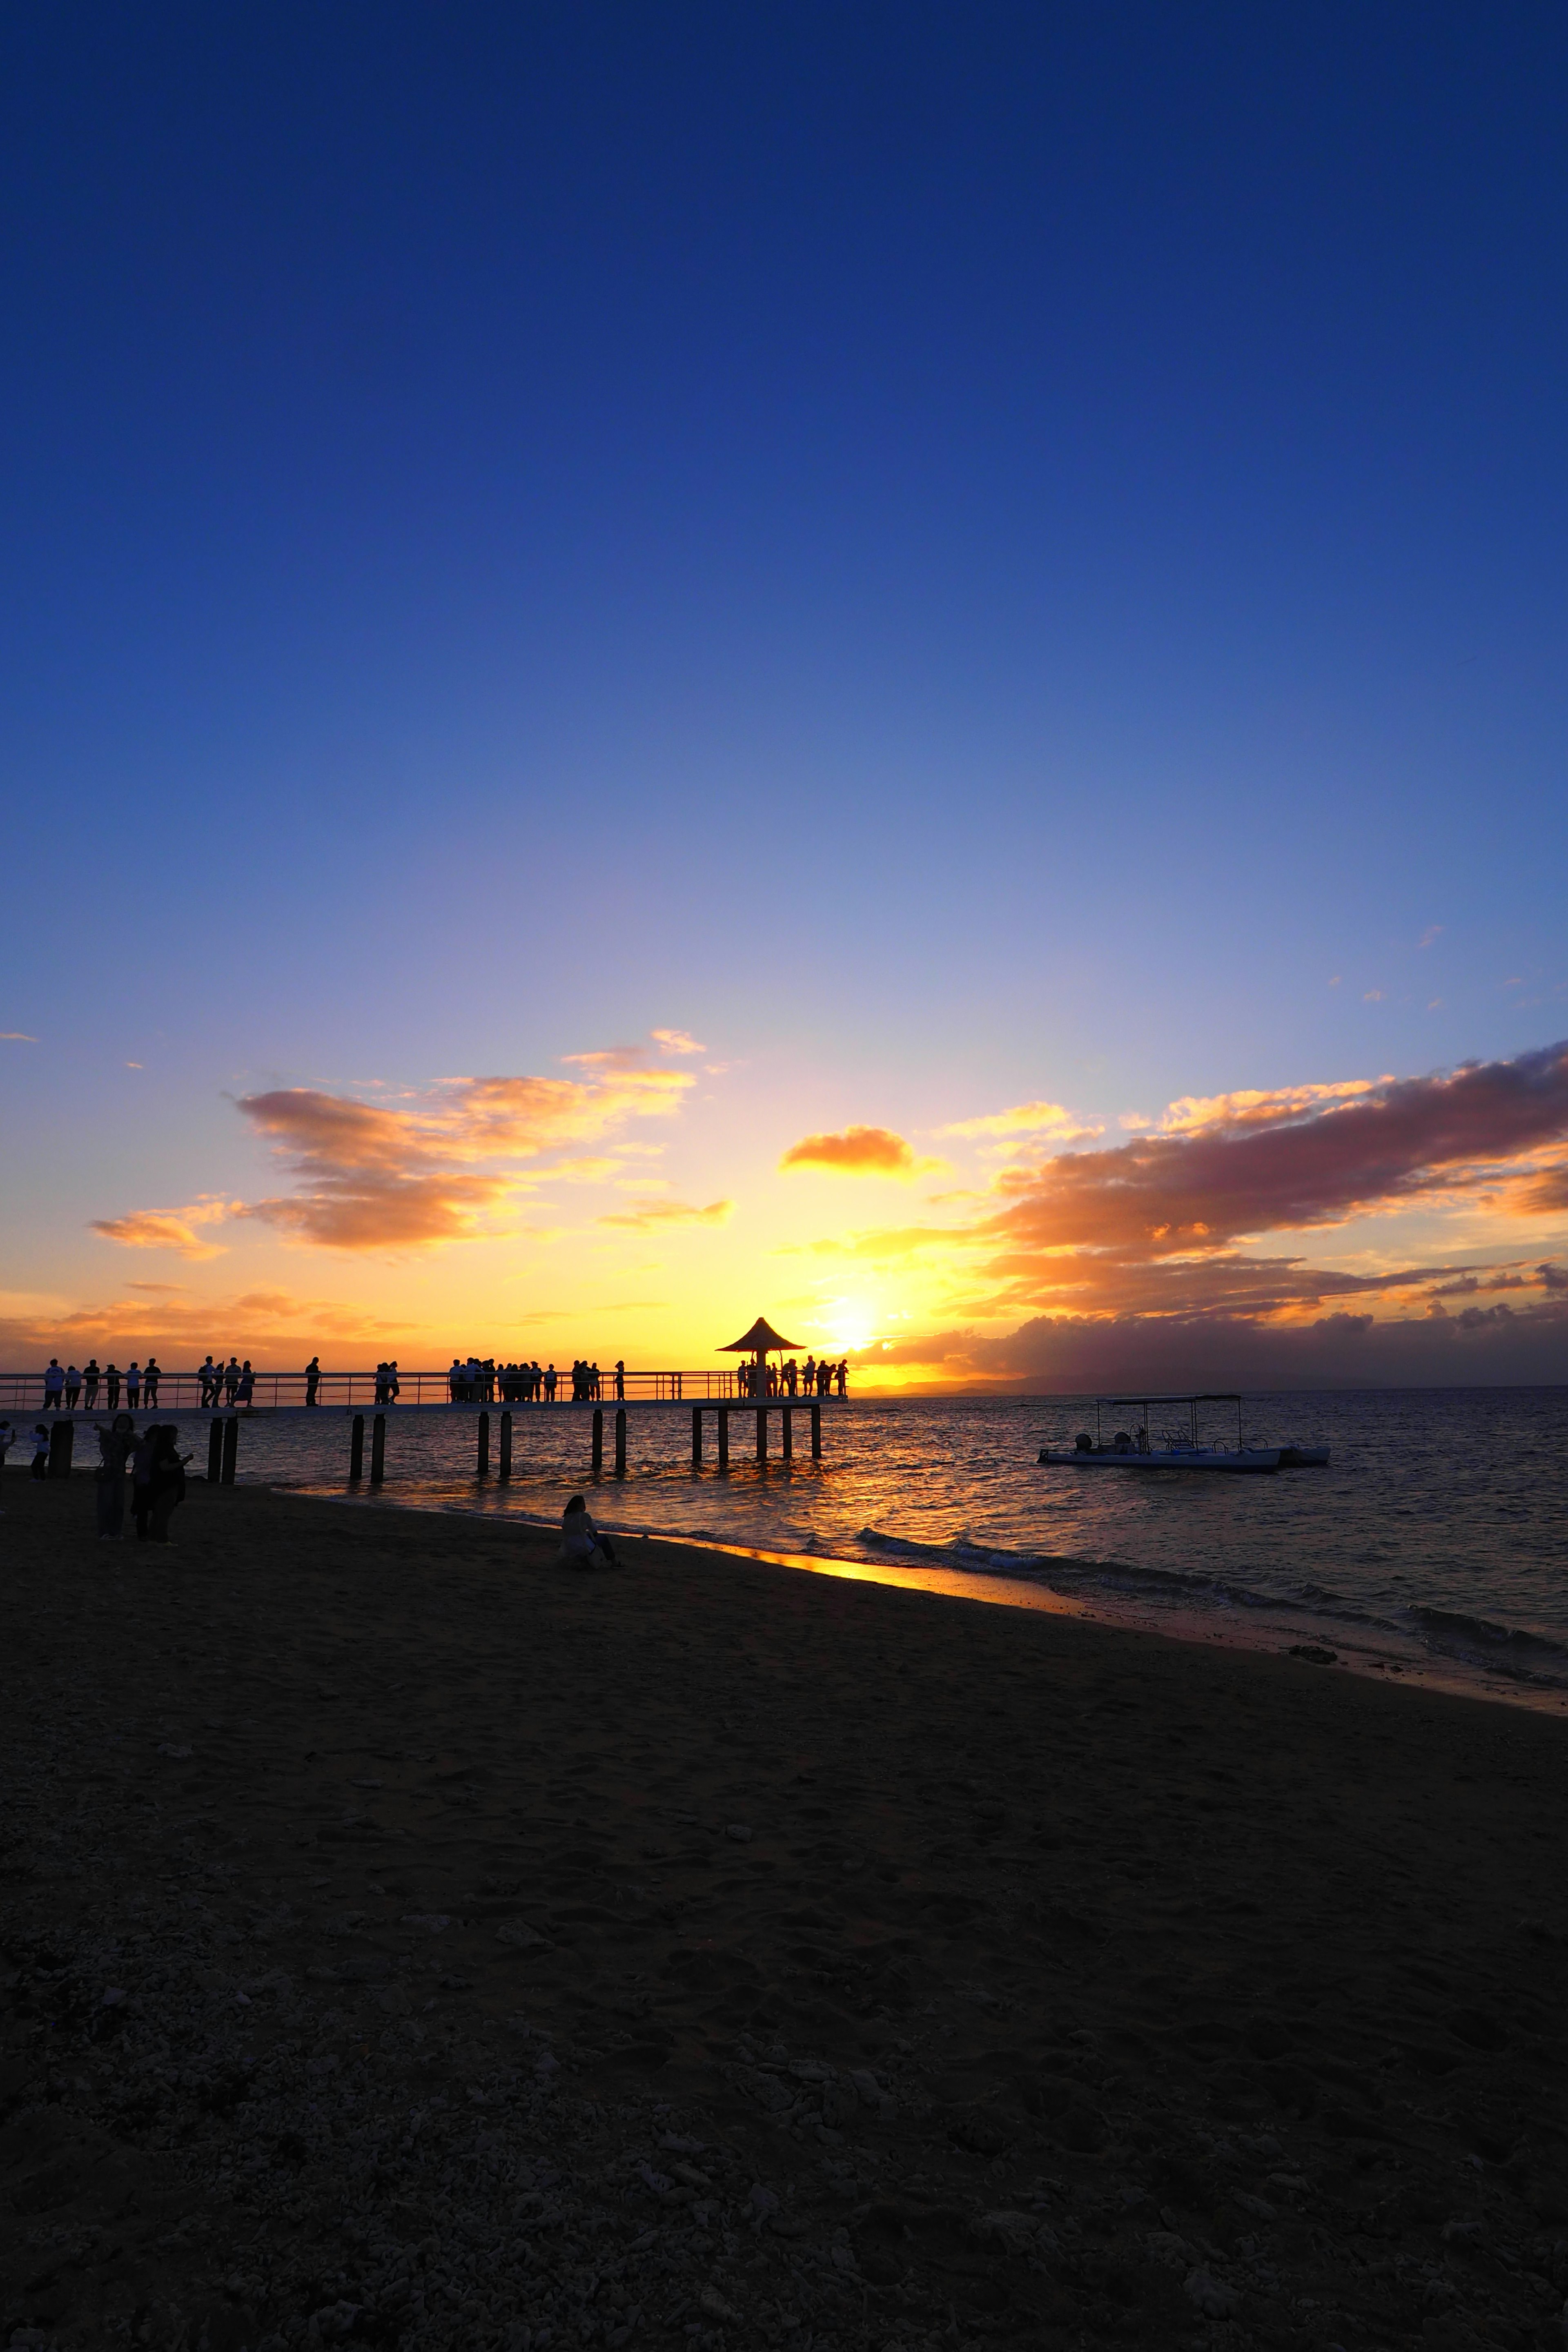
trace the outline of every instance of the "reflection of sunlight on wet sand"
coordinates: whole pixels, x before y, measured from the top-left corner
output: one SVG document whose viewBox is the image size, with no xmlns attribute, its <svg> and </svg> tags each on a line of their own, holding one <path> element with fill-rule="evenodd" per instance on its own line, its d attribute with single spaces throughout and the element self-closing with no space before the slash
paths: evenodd
<svg viewBox="0 0 1568 2352">
<path fill-rule="evenodd" d="M 816 1555 L 774 1551 L 700 1538 L 664 1536 L 648 1529 L 647 1539 L 692 1543 L 694 1548 L 845 1580 L 916 1590 L 950 1598 L 1026 1608 L 1047 1613 L 1082 1617 L 1089 1613 L 1082 1602 L 1023 1580 L 988 1575 L 982 1590 L 971 1573 L 879 1563 L 874 1564 Z"/>
</svg>

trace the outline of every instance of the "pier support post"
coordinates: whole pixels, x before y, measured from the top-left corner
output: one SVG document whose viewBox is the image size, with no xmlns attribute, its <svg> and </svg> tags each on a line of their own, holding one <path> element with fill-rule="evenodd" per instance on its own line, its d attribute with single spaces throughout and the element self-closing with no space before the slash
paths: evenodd
<svg viewBox="0 0 1568 2352">
<path fill-rule="evenodd" d="M 476 1475 L 480 1479 L 488 1478 L 489 1467 L 489 1416 L 488 1412 L 481 1412 L 478 1416 L 477 1433 L 477 1457 Z"/>
<path fill-rule="evenodd" d="M 209 1425 L 209 1443 L 206 1477 L 209 1484 L 219 1484 L 221 1479 L 223 1438 L 223 1423 L 215 1416 Z"/>
<path fill-rule="evenodd" d="M 75 1429 L 69 1420 L 57 1419 L 51 1426 L 47 1469 L 49 1478 L 70 1478 Z"/>
<path fill-rule="evenodd" d="M 221 1476 L 221 1483 L 232 1486 L 236 1481 L 238 1428 L 237 1417 L 231 1415 L 226 1422 L 224 1427 L 223 1455 Z"/>
<path fill-rule="evenodd" d="M 372 1424 L 372 1451 L 370 1478 L 372 1484 L 383 1483 L 384 1475 L 384 1462 L 386 1419 L 384 1413 L 375 1413 Z"/>
<path fill-rule="evenodd" d="M 821 1425 L 821 1411 L 819 1402 L 813 1402 L 810 1409 L 811 1433 L 811 1453 L 813 1460 L 820 1460 L 822 1455 Z"/>
<path fill-rule="evenodd" d="M 363 1475 L 364 1429 L 364 1417 L 363 1413 L 355 1413 L 352 1419 L 349 1475 L 351 1482 L 358 1482 Z"/>
<path fill-rule="evenodd" d="M 718 1411 L 718 1465 L 722 1471 L 729 1467 L 729 1427 L 730 1416 L 729 1408 L 721 1405 Z"/>
<path fill-rule="evenodd" d="M 602 1409 L 595 1407 L 593 1413 L 592 1431 L 592 1473 L 595 1477 L 602 1475 L 604 1420 Z"/>
<path fill-rule="evenodd" d="M 703 1440 L 702 1415 L 700 1408 L 693 1408 L 691 1415 L 691 1462 L 693 1467 L 700 1467 L 703 1460 Z"/>
<path fill-rule="evenodd" d="M 500 1427 L 500 1451 L 499 1479 L 500 1483 L 510 1483 L 511 1473 L 512 1445 L 512 1413 L 508 1411 L 501 1413 Z"/>
<path fill-rule="evenodd" d="M 782 1408 L 782 1454 L 784 1460 L 793 1460 L 793 1408 L 787 1404 Z"/>
<path fill-rule="evenodd" d="M 760 1464 L 767 1460 L 768 1442 L 767 1410 L 765 1403 L 759 1403 L 756 1412 L 756 1459 Z"/>
<path fill-rule="evenodd" d="M 615 1418 L 615 1474 L 617 1478 L 624 1478 L 626 1474 L 626 1415 L 625 1408 L 617 1408 Z"/>
</svg>

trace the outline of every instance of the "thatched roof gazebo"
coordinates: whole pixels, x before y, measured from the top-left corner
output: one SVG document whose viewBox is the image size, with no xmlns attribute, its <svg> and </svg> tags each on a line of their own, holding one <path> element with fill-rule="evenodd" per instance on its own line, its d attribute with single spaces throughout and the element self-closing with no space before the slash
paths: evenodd
<svg viewBox="0 0 1568 2352">
<path fill-rule="evenodd" d="M 759 1317 L 748 1331 L 736 1340 L 720 1349 L 717 1352 L 731 1352 L 751 1355 L 761 1376 L 753 1392 L 764 1400 L 766 1395 L 766 1362 L 769 1353 L 777 1352 L 782 1355 L 799 1352 L 801 1344 L 790 1341 L 777 1333 L 763 1317 Z"/>
</svg>

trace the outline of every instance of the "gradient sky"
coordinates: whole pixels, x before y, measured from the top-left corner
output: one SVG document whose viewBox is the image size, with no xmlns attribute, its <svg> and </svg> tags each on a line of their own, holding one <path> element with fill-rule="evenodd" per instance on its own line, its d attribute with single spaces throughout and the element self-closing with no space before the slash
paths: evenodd
<svg viewBox="0 0 1568 2352">
<path fill-rule="evenodd" d="M 1568 1379 L 1567 1030 L 1563 771 L 1568 23 L 1558 7 L 426 7 L 14 11 L 0 28 L 3 763 L 11 814 L 0 982 L 0 1355 L 159 1350 L 442 1363 L 453 1350 L 700 1365 L 761 1309 L 811 1345 L 875 1351 L 888 1379 Z"/>
</svg>

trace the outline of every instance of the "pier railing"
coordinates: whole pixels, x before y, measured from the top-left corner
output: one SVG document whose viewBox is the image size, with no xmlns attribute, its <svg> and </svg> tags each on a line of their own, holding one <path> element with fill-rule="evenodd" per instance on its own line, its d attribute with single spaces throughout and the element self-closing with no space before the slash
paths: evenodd
<svg viewBox="0 0 1568 2352">
<path fill-rule="evenodd" d="M 447 1371 L 398 1371 L 395 1404 L 514 1405 L 527 1411 L 578 1403 L 745 1402 L 737 1370 L 627 1370 L 622 1376 L 602 1367 L 594 1394 L 574 1400 L 571 1367 L 557 1368 L 554 1396 L 524 1397 L 517 1375 L 496 1373 L 492 1381 L 471 1385 L 465 1378 L 458 1394 L 453 1394 L 456 1376 Z M 378 1401 L 378 1375 L 374 1371 L 321 1371 L 316 1389 L 316 1403 L 323 1408 L 375 1404 Z M 303 1370 L 253 1372 L 249 1402 L 256 1408 L 303 1407 L 307 1401 L 307 1377 Z M 68 1409 L 47 1401 L 43 1370 L 0 1373 L 0 1410 L 8 1412 Z M 156 1401 L 159 1411 L 200 1410 L 202 1381 L 199 1372 L 159 1370 Z M 128 1405 L 125 1368 L 121 1366 L 113 1396 L 106 1374 L 100 1371 L 94 1395 L 83 1385 L 72 1409 L 98 1412 Z M 226 1385 L 217 1402 L 226 1410 L 233 1401 Z M 143 1388 L 137 1402 L 143 1410 L 153 1402 Z"/>
</svg>

